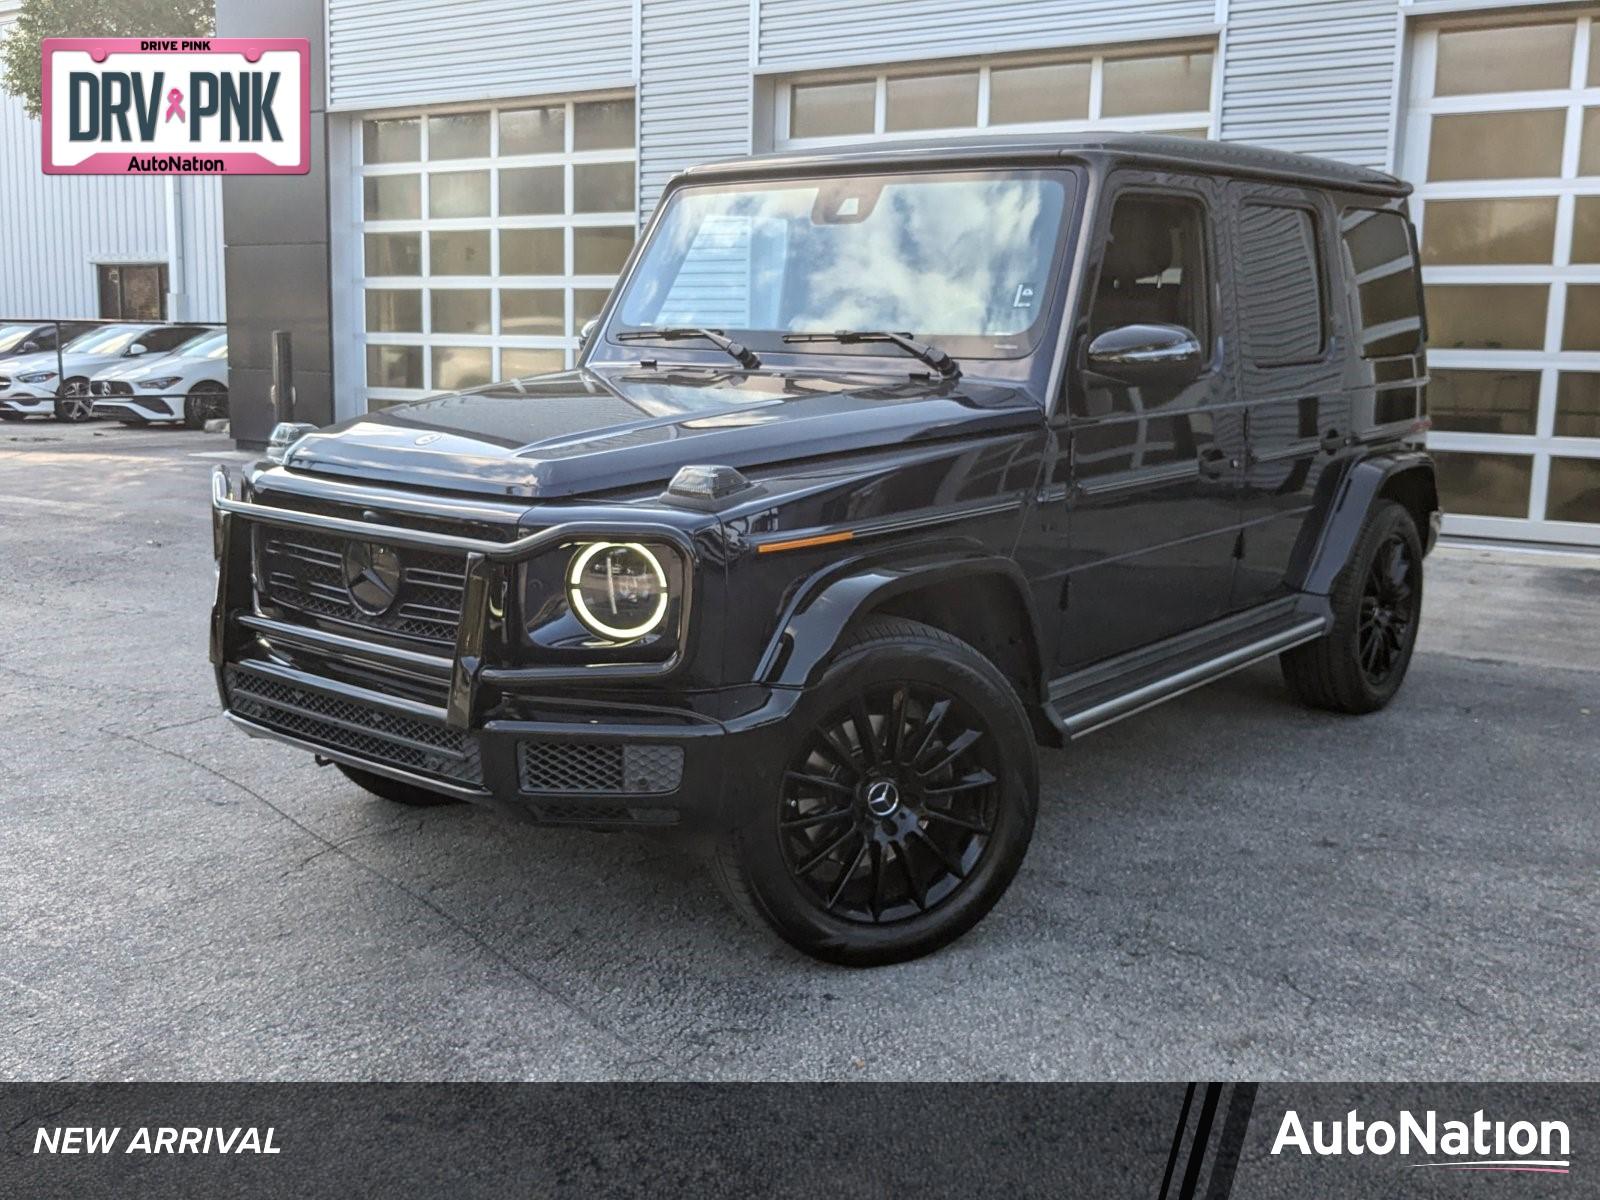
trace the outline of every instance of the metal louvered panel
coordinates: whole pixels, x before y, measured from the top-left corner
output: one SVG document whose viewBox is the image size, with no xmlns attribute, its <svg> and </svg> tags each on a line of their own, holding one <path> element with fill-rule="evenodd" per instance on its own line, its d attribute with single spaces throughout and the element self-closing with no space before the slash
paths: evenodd
<svg viewBox="0 0 1600 1200">
<path fill-rule="evenodd" d="M 1243 141 L 1380 168 L 1387 166 L 1393 111 L 1399 7 L 1395 0 L 1230 0 L 1223 78 L 1222 140 Z"/>
<path fill-rule="evenodd" d="M 394 107 L 631 87 L 634 75 L 633 0 L 406 0 L 328 0 L 329 111 Z"/>
<path fill-rule="evenodd" d="M 221 180 L 212 176 L 180 179 L 173 190 L 167 178 L 125 176 L 46 175 L 41 170 L 40 121 L 27 117 L 21 100 L 0 91 L 0 293 L 0 310 L 8 316 L 87 318 L 101 315 L 94 262 L 168 263 L 167 210 L 170 191 L 175 190 L 183 206 L 183 277 L 171 283 L 180 289 L 182 308 L 168 314 L 178 320 L 219 320 L 223 318 L 223 257 L 220 211 Z"/>
<path fill-rule="evenodd" d="M 970 0 L 886 0 L 844 9 L 833 0 L 761 0 L 759 62 L 763 69 L 808 69 L 829 66 L 880 64 L 962 55 L 1103 44 L 1114 41 L 1186 36 L 1215 26 L 1217 0 L 1034 0 L 1030 2 L 974 3 Z"/>
<path fill-rule="evenodd" d="M 654 206 L 664 185 L 675 172 L 696 163 L 743 154 L 750 150 L 749 0 L 642 0 L 639 96 L 640 159 L 639 206 L 642 221 Z"/>
</svg>

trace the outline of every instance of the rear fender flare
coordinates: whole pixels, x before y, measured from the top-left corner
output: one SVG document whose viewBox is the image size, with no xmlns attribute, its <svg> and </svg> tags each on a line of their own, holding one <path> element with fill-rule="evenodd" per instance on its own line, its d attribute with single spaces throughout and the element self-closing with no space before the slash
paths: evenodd
<svg viewBox="0 0 1600 1200">
<path fill-rule="evenodd" d="M 1348 563 L 1359 540 L 1369 511 L 1386 490 L 1406 476 L 1416 476 L 1415 484 L 1422 497 L 1422 508 L 1429 513 L 1438 509 L 1433 460 L 1422 450 L 1398 450 L 1362 459 L 1331 483 L 1330 495 L 1322 499 L 1323 516 L 1309 525 L 1316 531 L 1316 541 L 1308 553 L 1296 553 L 1288 581 L 1300 591 L 1318 595 L 1330 594 L 1338 577 Z M 1424 522 L 1418 533 L 1427 539 L 1428 529 Z"/>
</svg>

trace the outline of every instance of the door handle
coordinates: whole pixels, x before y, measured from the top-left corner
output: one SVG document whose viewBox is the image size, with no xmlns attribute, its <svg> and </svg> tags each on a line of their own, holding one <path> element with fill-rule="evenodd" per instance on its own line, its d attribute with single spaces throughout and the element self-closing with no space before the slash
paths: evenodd
<svg viewBox="0 0 1600 1200">
<path fill-rule="evenodd" d="M 1228 456 L 1222 451 L 1213 447 L 1202 451 L 1199 457 L 1199 469 L 1202 476 L 1210 478 L 1220 478 L 1229 472 L 1238 470 L 1240 463 L 1238 458 Z"/>
<path fill-rule="evenodd" d="M 1321 448 L 1330 455 L 1335 453 L 1344 446 L 1345 442 L 1341 431 L 1336 428 L 1329 428 L 1320 439 Z"/>
</svg>

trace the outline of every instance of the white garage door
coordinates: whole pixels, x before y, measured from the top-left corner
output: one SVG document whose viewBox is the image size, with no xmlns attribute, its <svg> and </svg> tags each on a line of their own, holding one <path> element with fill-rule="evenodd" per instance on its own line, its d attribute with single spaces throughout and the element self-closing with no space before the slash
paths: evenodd
<svg viewBox="0 0 1600 1200">
<path fill-rule="evenodd" d="M 632 96 L 606 96 L 376 116 L 362 121 L 359 145 L 365 394 L 369 407 L 571 365 L 581 324 L 598 313 L 635 238 L 637 219 L 635 106 Z"/>
<path fill-rule="evenodd" d="M 1559 16 L 1514 16 L 1420 29 L 1413 43 L 1411 94 L 1403 146 L 1402 172 L 1416 184 L 1430 325 L 1432 448 L 1438 457 L 1448 533 L 1600 545 L 1600 20 L 1570 13 Z"/>
</svg>

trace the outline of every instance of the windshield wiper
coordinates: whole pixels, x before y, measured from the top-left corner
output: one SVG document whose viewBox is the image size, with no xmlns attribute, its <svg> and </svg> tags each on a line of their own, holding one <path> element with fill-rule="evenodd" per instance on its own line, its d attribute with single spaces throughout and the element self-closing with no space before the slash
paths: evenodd
<svg viewBox="0 0 1600 1200">
<path fill-rule="evenodd" d="M 947 379 L 960 378 L 961 368 L 948 353 L 931 344 L 915 341 L 909 335 L 885 331 L 838 331 L 833 333 L 786 334 L 782 340 L 786 343 L 835 343 L 840 344 L 881 343 L 893 344 L 937 371 Z"/>
<path fill-rule="evenodd" d="M 615 340 L 621 342 L 651 339 L 676 340 L 693 338 L 709 341 L 732 356 L 746 368 L 753 370 L 761 367 L 761 361 L 755 353 L 743 345 L 730 339 L 720 330 L 707 328 L 684 326 L 629 330 L 615 335 Z"/>
</svg>

